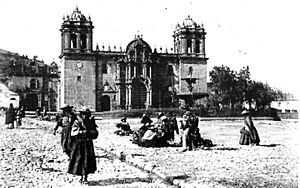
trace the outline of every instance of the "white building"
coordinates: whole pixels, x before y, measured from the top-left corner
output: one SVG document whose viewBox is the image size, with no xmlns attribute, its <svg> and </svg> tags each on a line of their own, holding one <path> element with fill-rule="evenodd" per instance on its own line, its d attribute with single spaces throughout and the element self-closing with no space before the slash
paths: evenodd
<svg viewBox="0 0 300 188">
<path fill-rule="evenodd" d="M 9 90 L 4 84 L 0 83 L 0 107 L 8 108 L 10 103 L 12 103 L 16 109 L 17 107 L 18 109 L 19 105 L 20 98 L 18 94 Z"/>
<path fill-rule="evenodd" d="M 299 101 L 297 100 L 291 100 L 289 101 L 272 101 L 271 103 L 271 107 L 276 109 L 280 111 L 280 112 L 287 113 L 294 112 L 298 112 L 299 108 Z"/>
</svg>

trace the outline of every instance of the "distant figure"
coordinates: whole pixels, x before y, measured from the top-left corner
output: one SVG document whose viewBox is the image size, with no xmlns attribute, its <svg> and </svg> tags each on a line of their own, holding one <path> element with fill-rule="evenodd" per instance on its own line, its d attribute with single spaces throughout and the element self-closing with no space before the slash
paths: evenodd
<svg viewBox="0 0 300 188">
<path fill-rule="evenodd" d="M 149 126 L 154 122 L 149 118 L 150 117 L 145 114 L 143 114 L 142 117 L 141 121 L 142 127 L 140 128 L 144 129 L 142 128 Z"/>
<path fill-rule="evenodd" d="M 21 126 L 22 124 L 22 118 L 26 117 L 25 116 L 25 112 L 23 107 L 22 105 L 18 111 L 17 109 L 16 118 L 16 123 L 17 121 L 16 125 L 18 126 Z"/>
<path fill-rule="evenodd" d="M 35 112 L 36 118 L 40 120 L 41 116 L 41 111 L 39 107 L 38 106 Z"/>
<path fill-rule="evenodd" d="M 115 131 L 114 133 L 121 136 L 127 136 L 132 133 L 132 131 L 128 122 L 127 123 L 127 119 L 128 118 L 125 117 L 121 118 L 121 122 L 117 123 L 116 126 L 119 130 Z"/>
<path fill-rule="evenodd" d="M 177 122 L 176 115 L 173 114 L 173 112 L 169 112 L 169 118 L 168 116 L 169 122 L 169 132 L 167 138 L 168 136 L 168 140 L 174 140 L 175 138 L 175 131 L 177 135 L 178 133 L 179 135 L 179 130 Z"/>
<path fill-rule="evenodd" d="M 65 152 L 70 158 L 72 144 L 71 135 L 71 127 L 73 123 L 76 119 L 76 114 L 72 112 L 72 108 L 74 107 L 67 104 L 60 108 L 63 111 L 61 116 L 59 117 L 58 118 L 56 126 L 55 126 L 53 134 L 56 135 L 56 132 L 59 127 L 62 127 L 61 136 L 61 143 L 64 154 Z"/>
<path fill-rule="evenodd" d="M 16 119 L 16 115 L 15 110 L 12 103 L 10 103 L 10 105 L 8 109 L 6 111 L 6 115 L 5 124 L 6 124 L 8 129 L 13 129 L 14 127 L 14 122 Z"/>
<path fill-rule="evenodd" d="M 199 146 L 200 145 L 199 143 L 201 139 L 198 126 L 199 120 L 196 116 L 189 111 L 186 111 L 184 115 L 183 116 L 183 121 L 182 119 L 181 124 L 180 128 L 181 128 L 183 132 L 182 139 L 182 152 L 184 152 L 188 150 L 192 150 L 194 148 Z"/>
<path fill-rule="evenodd" d="M 244 126 L 240 131 L 241 134 L 239 142 L 242 145 L 259 145 L 260 141 L 260 139 L 257 131 L 254 125 L 253 124 L 252 118 L 250 112 L 247 110 L 245 110 L 241 113 L 244 117 Z"/>
<path fill-rule="evenodd" d="M 73 137 L 72 148 L 68 169 L 68 173 L 81 176 L 80 182 L 84 184 L 88 184 L 88 179 L 87 181 L 88 174 L 96 172 L 96 159 L 94 150 L 93 139 L 97 139 L 97 135 L 91 134 L 92 131 L 97 132 L 97 126 L 95 120 L 93 116 L 91 116 L 91 111 L 88 109 L 80 109 L 80 114 L 77 118 L 72 125 L 71 132 L 71 136 Z"/>
<path fill-rule="evenodd" d="M 47 116 L 48 110 L 44 105 L 42 113 L 42 117 L 44 120 Z"/>
</svg>

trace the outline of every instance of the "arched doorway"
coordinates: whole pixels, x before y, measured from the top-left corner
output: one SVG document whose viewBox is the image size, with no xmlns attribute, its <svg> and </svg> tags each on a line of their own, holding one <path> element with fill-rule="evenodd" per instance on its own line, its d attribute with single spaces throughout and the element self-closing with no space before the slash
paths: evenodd
<svg viewBox="0 0 300 188">
<path fill-rule="evenodd" d="M 107 95 L 105 95 L 101 97 L 101 110 L 104 111 L 110 111 L 110 97 Z"/>
<path fill-rule="evenodd" d="M 25 109 L 28 110 L 32 111 L 33 110 L 35 111 L 38 107 L 38 98 L 36 94 L 28 94 L 26 95 L 25 104 Z"/>
<path fill-rule="evenodd" d="M 137 79 L 134 79 L 132 83 L 131 101 L 132 108 L 139 109 L 145 108 L 146 106 L 147 91 L 144 83 Z"/>
</svg>

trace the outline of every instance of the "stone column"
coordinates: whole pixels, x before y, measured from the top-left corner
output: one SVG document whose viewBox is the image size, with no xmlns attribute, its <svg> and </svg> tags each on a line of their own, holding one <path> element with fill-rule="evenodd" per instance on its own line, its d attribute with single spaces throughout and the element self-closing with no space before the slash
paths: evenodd
<svg viewBox="0 0 300 188">
<path fill-rule="evenodd" d="M 128 66 L 128 78 L 126 79 L 130 80 L 131 78 L 131 63 L 129 63 Z"/>
<path fill-rule="evenodd" d="M 149 88 L 147 92 L 147 108 L 151 108 L 152 106 L 152 85 L 149 85 L 148 89 Z"/>
<path fill-rule="evenodd" d="M 196 39 L 194 38 L 193 37 L 192 42 L 191 49 L 192 47 L 191 52 L 193 54 L 197 53 L 196 52 Z"/>
<path fill-rule="evenodd" d="M 136 77 L 137 77 L 137 68 L 135 64 L 133 67 L 133 73 L 134 71 L 133 76 Z"/>
<path fill-rule="evenodd" d="M 61 33 L 61 51 L 62 53 L 65 49 L 65 33 Z"/>
<path fill-rule="evenodd" d="M 131 101 L 132 103 L 131 99 L 132 87 L 132 86 L 133 85 L 129 85 L 128 88 L 128 110 L 131 110 L 132 108 L 132 107 Z"/>
<path fill-rule="evenodd" d="M 147 67 L 145 63 L 144 62 L 143 67 L 142 73 L 144 78 L 146 79 L 147 77 Z"/>
<path fill-rule="evenodd" d="M 125 109 L 129 110 L 128 109 L 129 101 L 128 96 L 129 98 L 129 92 L 128 85 L 126 85 L 125 90 L 126 95 L 125 98 Z"/>
<path fill-rule="evenodd" d="M 80 50 L 81 48 L 81 38 L 80 33 L 76 33 L 77 38 L 76 36 L 77 39 L 76 44 L 77 42 L 77 49 Z"/>
<path fill-rule="evenodd" d="M 200 42 L 199 45 L 200 55 L 203 57 L 205 57 L 205 36 L 203 36 L 205 35 L 201 36 L 201 38 L 199 42 Z"/>
<path fill-rule="evenodd" d="M 65 46 L 64 44 L 64 49 L 69 50 L 71 47 L 70 33 L 71 32 L 67 31 L 66 30 L 64 40 Z"/>
<path fill-rule="evenodd" d="M 92 50 L 92 32 L 91 32 L 87 34 L 87 49 L 90 53 Z"/>
<path fill-rule="evenodd" d="M 121 98 L 120 95 L 121 97 L 121 92 L 120 85 L 116 85 L 116 103 L 119 109 L 121 102 Z"/>
<path fill-rule="evenodd" d="M 182 43 L 181 47 L 182 49 L 181 48 L 181 53 L 185 53 L 186 55 L 187 51 L 187 38 L 186 37 L 182 37 L 181 40 L 181 45 Z"/>
</svg>

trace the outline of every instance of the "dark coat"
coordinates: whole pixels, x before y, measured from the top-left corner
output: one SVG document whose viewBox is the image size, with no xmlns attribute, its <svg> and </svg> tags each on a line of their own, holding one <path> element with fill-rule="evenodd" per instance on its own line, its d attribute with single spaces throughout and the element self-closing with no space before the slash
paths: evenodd
<svg viewBox="0 0 300 188">
<path fill-rule="evenodd" d="M 60 126 L 62 127 L 61 136 L 61 144 L 63 151 L 64 152 L 68 155 L 70 155 L 71 151 L 72 144 L 71 133 L 71 127 L 76 118 L 76 115 L 74 114 L 66 115 L 64 114 L 59 117 L 55 128 L 54 129 L 55 132 Z"/>
<path fill-rule="evenodd" d="M 5 124 L 7 124 L 14 123 L 16 116 L 15 110 L 11 105 L 6 111 L 6 115 Z"/>
<path fill-rule="evenodd" d="M 245 124 L 245 125 L 240 131 L 241 134 L 239 142 L 241 145 L 258 144 L 260 143 L 260 139 L 257 130 L 253 124 L 253 121 L 249 118 L 246 117 L 244 122 Z M 248 129 L 247 131 L 245 127 L 246 125 L 249 129 L 249 132 Z"/>
<path fill-rule="evenodd" d="M 79 117 L 74 122 L 72 126 L 72 133 L 74 130 L 78 132 L 78 134 L 73 136 L 72 149 L 68 169 L 68 173 L 76 175 L 87 175 L 96 171 L 96 160 L 92 138 L 90 137 L 88 133 L 80 133 L 80 131 L 87 131 L 92 130 L 95 128 L 96 124 L 95 124 L 93 119 L 83 120 Z"/>
</svg>

